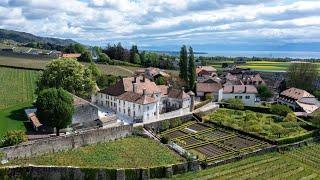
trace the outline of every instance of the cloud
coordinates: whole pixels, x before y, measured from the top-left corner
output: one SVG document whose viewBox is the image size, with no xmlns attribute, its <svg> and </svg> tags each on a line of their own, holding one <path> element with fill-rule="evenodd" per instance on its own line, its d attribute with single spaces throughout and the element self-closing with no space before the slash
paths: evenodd
<svg viewBox="0 0 320 180">
<path fill-rule="evenodd" d="M 0 5 L 0 27 L 33 33 L 38 35 L 65 38 L 71 38 L 84 43 L 102 44 L 113 43 L 120 41 L 126 44 L 135 43 L 152 46 L 184 43 L 188 44 L 223 43 L 245 43 L 249 44 L 260 43 L 278 43 L 320 41 L 320 1 L 289 0 L 285 1 L 267 0 L 170 0 L 70 0 L 23 0 L 1 0 Z"/>
</svg>

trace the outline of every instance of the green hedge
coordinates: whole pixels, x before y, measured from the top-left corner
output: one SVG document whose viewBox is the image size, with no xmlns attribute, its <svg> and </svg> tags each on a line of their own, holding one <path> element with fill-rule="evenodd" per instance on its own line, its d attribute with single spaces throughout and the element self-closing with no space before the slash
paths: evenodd
<svg viewBox="0 0 320 180">
<path fill-rule="evenodd" d="M 295 143 L 309 138 L 314 137 L 319 135 L 319 131 L 317 130 L 313 130 L 315 131 L 312 131 L 305 133 L 301 135 L 295 136 L 290 137 L 282 138 L 276 140 L 278 146 L 279 145 L 283 145 L 293 143 Z"/>
<path fill-rule="evenodd" d="M 106 169 L 105 171 L 106 175 L 106 179 L 116 179 L 117 175 L 117 170 L 115 169 Z"/>
<path fill-rule="evenodd" d="M 139 65 L 135 64 L 124 61 L 114 60 L 112 60 L 108 63 L 111 65 L 127 66 L 138 67 L 142 67 Z"/>
</svg>

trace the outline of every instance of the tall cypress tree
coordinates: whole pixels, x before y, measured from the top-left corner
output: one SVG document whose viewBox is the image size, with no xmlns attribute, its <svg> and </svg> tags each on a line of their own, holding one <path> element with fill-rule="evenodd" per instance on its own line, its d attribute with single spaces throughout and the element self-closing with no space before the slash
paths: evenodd
<svg viewBox="0 0 320 180">
<path fill-rule="evenodd" d="M 188 85 L 190 90 L 194 90 L 196 82 L 195 83 L 196 79 L 196 70 L 194 56 L 193 48 L 190 45 L 189 50 L 189 59 L 188 74 L 189 78 Z"/>
<path fill-rule="evenodd" d="M 187 84 L 188 80 L 188 56 L 187 49 L 185 45 L 184 44 L 181 48 L 180 55 L 180 75 L 179 73 L 180 78 L 182 78 Z"/>
</svg>

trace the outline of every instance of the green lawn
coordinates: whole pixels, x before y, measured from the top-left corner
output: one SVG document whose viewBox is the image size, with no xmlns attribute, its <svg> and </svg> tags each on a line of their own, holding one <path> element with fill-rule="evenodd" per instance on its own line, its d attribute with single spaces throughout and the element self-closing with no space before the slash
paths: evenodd
<svg viewBox="0 0 320 180">
<path fill-rule="evenodd" d="M 8 130 L 18 129 L 25 130 L 23 123 L 26 119 L 23 115 L 23 108 L 30 106 L 33 101 L 35 97 L 34 98 L 35 83 L 38 76 L 38 71 L 16 69 L 12 68 L 8 68 L 0 67 L 0 118 L 0 137 Z"/>
<path fill-rule="evenodd" d="M 145 167 L 153 167 L 173 164 L 184 161 L 182 158 L 170 150 L 165 146 L 151 139 L 139 137 L 128 137 L 123 139 L 79 148 L 69 151 L 48 154 L 41 156 L 18 160 L 16 160 L 10 164 L 21 165 L 31 164 L 38 165 L 48 165 L 67 166 L 90 167 L 124 168 Z"/>
<path fill-rule="evenodd" d="M 247 159 L 232 163 L 216 167 L 206 169 L 195 173 L 193 172 L 175 176 L 173 179 L 217 179 L 285 179 L 320 179 L 320 144 L 302 148 L 282 154 L 278 153 L 272 153 L 260 156 L 252 157 Z"/>
<path fill-rule="evenodd" d="M 266 138 L 274 140 L 281 138 L 296 136 L 307 132 L 308 131 L 301 127 L 303 123 L 296 120 L 291 122 L 285 122 L 284 117 L 276 116 L 278 115 L 260 113 L 249 111 L 244 111 L 220 108 L 215 112 L 211 114 L 204 117 L 204 120 L 211 121 L 223 124 L 223 125 L 255 134 L 266 137 Z"/>
</svg>

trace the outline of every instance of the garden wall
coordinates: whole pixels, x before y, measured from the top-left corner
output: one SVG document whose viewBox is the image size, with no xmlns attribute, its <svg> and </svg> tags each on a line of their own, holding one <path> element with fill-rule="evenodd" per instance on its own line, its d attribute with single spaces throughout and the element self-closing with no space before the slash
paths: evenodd
<svg viewBox="0 0 320 180">
<path fill-rule="evenodd" d="M 12 179 L 46 179 L 51 180 L 60 179 L 71 180 L 75 179 L 80 180 L 91 179 L 89 180 L 100 179 L 115 179 L 119 180 L 132 179 L 139 179 L 164 178 L 171 178 L 173 175 L 183 173 L 190 171 L 195 171 L 199 170 L 199 161 L 192 161 L 179 164 L 171 165 L 167 166 L 150 168 L 122 169 L 91 168 L 66 167 L 42 166 L 11 167 L 0 168 L 0 179 L 8 179 L 9 177 Z"/>
<path fill-rule="evenodd" d="M 170 124 L 178 118 L 180 119 L 182 123 L 184 123 L 191 120 L 192 118 L 193 120 L 193 115 L 191 114 L 187 114 L 189 115 L 186 115 L 174 118 L 164 120 L 150 123 L 148 124 L 144 124 L 144 128 L 151 130 L 157 131 L 161 131 L 163 128 L 162 126 L 164 121 L 169 121 Z"/>
<path fill-rule="evenodd" d="M 68 150 L 86 145 L 94 144 L 99 142 L 103 142 L 117 139 L 125 137 L 132 134 L 133 129 L 132 125 L 127 125 L 123 126 L 104 129 L 96 129 L 84 131 L 77 134 L 70 135 L 44 139 L 35 141 L 31 141 L 23 144 L 2 148 L 0 148 L 0 160 L 3 159 L 11 160 L 17 158 L 21 158 L 55 152 L 66 150 Z"/>
</svg>

